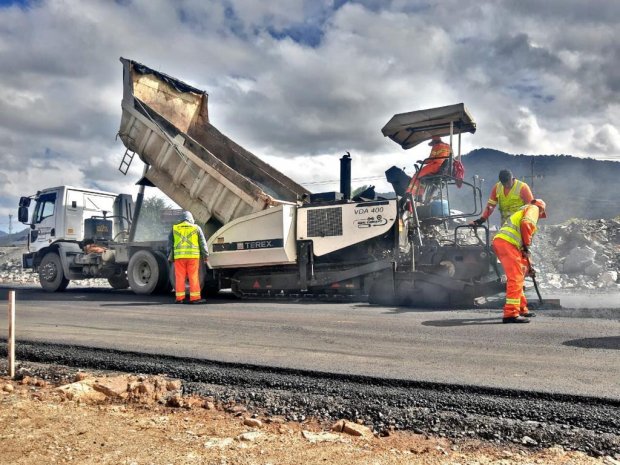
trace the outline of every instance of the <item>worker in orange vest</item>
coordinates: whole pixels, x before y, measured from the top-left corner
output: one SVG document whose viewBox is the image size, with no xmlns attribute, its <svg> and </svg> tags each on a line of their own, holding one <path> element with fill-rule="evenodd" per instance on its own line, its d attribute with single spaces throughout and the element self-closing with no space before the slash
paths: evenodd
<svg viewBox="0 0 620 465">
<path fill-rule="evenodd" d="M 425 188 L 420 183 L 423 177 L 434 175 L 439 173 L 444 162 L 450 157 L 451 151 L 450 145 L 443 142 L 440 136 L 433 136 L 428 145 L 432 147 L 430 154 L 421 168 L 412 178 L 406 191 L 414 196 L 415 199 L 420 200 L 424 194 Z"/>
<path fill-rule="evenodd" d="M 201 292 L 199 279 L 200 257 L 202 256 L 205 263 L 207 263 L 208 255 L 206 240 L 202 229 L 194 223 L 193 215 L 187 211 L 183 211 L 183 220 L 173 226 L 168 239 L 169 261 L 174 262 L 175 274 L 175 304 L 186 303 L 186 279 L 189 280 L 189 300 L 187 303 L 194 304 L 204 303 L 205 299 L 201 299 Z"/>
<path fill-rule="evenodd" d="M 480 225 L 487 221 L 495 209 L 498 204 L 499 206 L 502 226 L 508 218 L 522 207 L 530 203 L 534 198 L 530 188 L 525 182 L 515 179 L 510 170 L 504 169 L 499 172 L 499 182 L 495 184 L 492 190 L 485 209 L 480 218 L 471 222 L 472 225 Z"/>
<path fill-rule="evenodd" d="M 493 240 L 492 245 L 494 251 L 503 266 L 507 278 L 506 289 L 506 298 L 503 313 L 503 323 L 529 323 L 529 317 L 534 316 L 527 307 L 527 300 L 523 292 L 525 276 L 531 272 L 529 264 L 529 250 L 533 237 L 537 230 L 537 223 L 539 218 L 546 218 L 546 203 L 540 199 L 535 199 L 509 217 Z"/>
</svg>

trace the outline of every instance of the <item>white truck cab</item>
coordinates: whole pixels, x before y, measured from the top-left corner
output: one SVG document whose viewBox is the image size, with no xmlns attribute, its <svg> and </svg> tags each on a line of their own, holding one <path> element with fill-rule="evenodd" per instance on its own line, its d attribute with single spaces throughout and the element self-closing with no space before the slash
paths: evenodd
<svg viewBox="0 0 620 465">
<path fill-rule="evenodd" d="M 85 230 L 90 224 L 89 219 L 94 220 L 108 218 L 112 219 L 112 230 L 107 235 L 114 239 L 128 229 L 128 220 L 119 217 L 114 207 L 119 201 L 119 195 L 114 193 L 77 188 L 69 186 L 58 186 L 40 191 L 34 196 L 35 204 L 30 223 L 31 229 L 28 242 L 28 251 L 32 253 L 40 250 L 59 240 L 70 241 L 82 241 L 86 238 Z M 19 218 L 24 223 L 28 222 L 27 216 L 27 209 L 30 198 L 21 198 Z M 103 236 L 103 225 L 99 224 L 99 233 Z M 92 231 L 87 230 L 90 236 Z"/>
</svg>

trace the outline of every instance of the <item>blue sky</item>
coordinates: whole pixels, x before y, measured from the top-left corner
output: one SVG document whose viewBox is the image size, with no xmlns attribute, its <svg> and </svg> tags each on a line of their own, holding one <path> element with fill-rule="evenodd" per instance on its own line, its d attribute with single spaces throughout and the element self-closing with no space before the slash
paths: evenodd
<svg viewBox="0 0 620 465">
<path fill-rule="evenodd" d="M 15 213 L 18 197 L 52 185 L 67 184 L 133 193 L 142 168 L 136 163 L 126 177 L 117 171 L 125 147 L 115 138 L 121 116 L 122 72 L 119 56 L 128 57 L 208 91 L 211 122 L 224 133 L 289 176 L 314 191 L 334 189 L 339 157 L 346 151 L 352 152 L 354 179 L 374 177 L 372 183 L 384 188 L 383 171 L 395 164 L 411 172 L 414 162 L 427 156 L 428 147 L 420 146 L 406 152 L 383 137 L 379 130 L 395 113 L 464 102 L 478 123 L 478 132 L 463 137 L 464 151 L 486 146 L 514 154 L 568 154 L 620 161 L 620 88 L 619 1 L 611 0 L 484 1 L 462 0 L 422 1 L 408 0 L 351 2 L 312 0 L 177 0 L 40 0 L 29 2 L 0 0 L 0 172 L 0 230 L 9 213 Z"/>
</svg>

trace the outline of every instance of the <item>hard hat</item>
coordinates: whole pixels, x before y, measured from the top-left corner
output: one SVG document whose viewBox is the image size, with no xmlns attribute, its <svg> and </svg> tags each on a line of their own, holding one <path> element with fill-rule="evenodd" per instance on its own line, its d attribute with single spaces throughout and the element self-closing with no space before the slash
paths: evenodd
<svg viewBox="0 0 620 465">
<path fill-rule="evenodd" d="M 547 218 L 546 211 L 546 203 L 541 199 L 535 199 L 531 201 L 531 204 L 534 205 L 538 206 L 540 211 L 539 216 L 539 218 Z"/>
<path fill-rule="evenodd" d="M 442 142 L 441 136 L 434 135 L 436 136 L 432 136 L 431 140 L 428 145 L 431 146 L 439 142 Z"/>
</svg>

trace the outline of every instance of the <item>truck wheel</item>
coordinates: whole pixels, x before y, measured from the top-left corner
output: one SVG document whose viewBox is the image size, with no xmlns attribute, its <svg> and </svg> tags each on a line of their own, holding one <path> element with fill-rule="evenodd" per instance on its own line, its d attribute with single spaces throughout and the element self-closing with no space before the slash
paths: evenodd
<svg viewBox="0 0 620 465">
<path fill-rule="evenodd" d="M 146 250 L 140 250 L 133 254 L 128 264 L 127 276 L 129 285 L 134 293 L 144 295 L 152 294 L 156 289 L 159 283 L 160 275 L 160 270 L 158 261 L 153 252 Z"/>
<path fill-rule="evenodd" d="M 65 278 L 60 258 L 58 254 L 54 252 L 48 252 L 43 258 L 39 267 L 39 280 L 42 287 L 45 291 L 52 292 L 60 292 L 66 289 L 70 281 L 66 278 Z"/>
<path fill-rule="evenodd" d="M 126 271 L 124 271 L 108 278 L 108 282 L 113 289 L 122 290 L 129 288 L 129 283 Z"/>
<path fill-rule="evenodd" d="M 172 288 L 170 282 L 169 275 L 168 262 L 166 256 L 162 252 L 156 251 L 154 254 L 158 262 L 160 273 L 158 284 L 155 292 L 162 294 L 166 294 L 170 292 Z"/>
</svg>

